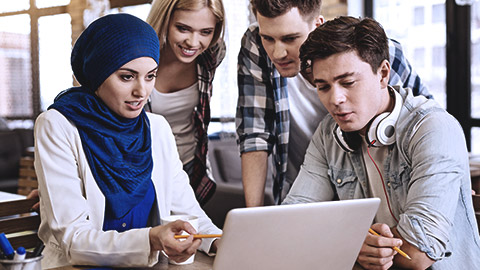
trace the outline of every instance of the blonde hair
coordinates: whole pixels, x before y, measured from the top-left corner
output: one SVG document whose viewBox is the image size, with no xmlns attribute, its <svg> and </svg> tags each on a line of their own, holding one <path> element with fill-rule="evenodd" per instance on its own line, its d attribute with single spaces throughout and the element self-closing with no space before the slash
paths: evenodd
<svg viewBox="0 0 480 270">
<path fill-rule="evenodd" d="M 212 12 L 216 18 L 216 24 L 212 40 L 209 46 L 215 45 L 219 38 L 223 38 L 225 27 L 225 13 L 222 0 L 154 0 L 146 21 L 154 28 L 157 33 L 160 43 L 160 48 L 162 49 L 166 43 L 168 28 L 171 18 L 175 10 L 198 10 L 207 6 Z"/>
</svg>

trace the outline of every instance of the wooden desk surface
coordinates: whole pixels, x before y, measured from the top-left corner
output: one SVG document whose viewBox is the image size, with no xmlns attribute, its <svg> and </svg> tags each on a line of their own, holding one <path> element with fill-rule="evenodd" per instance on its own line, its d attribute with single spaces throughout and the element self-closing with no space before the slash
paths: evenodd
<svg viewBox="0 0 480 270">
<path fill-rule="evenodd" d="M 210 257 L 202 252 L 196 252 L 195 259 L 194 263 L 186 265 L 177 265 L 169 264 L 167 258 L 162 255 L 159 256 L 159 262 L 152 267 L 148 268 L 135 268 L 141 270 L 163 270 L 167 269 L 172 270 L 211 270 L 213 265 L 214 257 Z M 52 268 L 49 270 L 76 270 L 96 268 L 97 267 L 77 266 L 66 266 L 64 267 Z"/>
</svg>

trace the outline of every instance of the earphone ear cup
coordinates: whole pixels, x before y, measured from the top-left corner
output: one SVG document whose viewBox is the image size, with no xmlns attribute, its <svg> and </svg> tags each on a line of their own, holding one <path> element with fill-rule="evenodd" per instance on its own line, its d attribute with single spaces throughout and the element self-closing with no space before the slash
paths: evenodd
<svg viewBox="0 0 480 270">
<path fill-rule="evenodd" d="M 379 147 L 385 145 L 386 145 L 384 140 L 383 139 L 384 136 L 378 136 L 378 134 L 382 134 L 383 131 L 380 129 L 383 127 L 382 122 L 387 118 L 390 113 L 382 113 L 373 119 L 367 130 L 368 130 L 366 137 L 368 143 L 371 144 L 371 142 L 375 140 L 373 144 L 373 146 Z"/>
<path fill-rule="evenodd" d="M 377 128 L 376 133 L 378 141 L 379 141 L 384 145 L 390 145 L 394 143 L 395 141 L 395 127 L 396 119 L 393 119 L 389 117 L 387 117 L 387 118 L 380 122 Z"/>
<path fill-rule="evenodd" d="M 393 88 L 389 87 L 390 94 L 394 96 L 395 100 L 395 104 L 392 112 L 383 113 L 375 117 L 367 129 L 366 138 L 368 143 L 371 144 L 372 141 L 375 140 L 373 146 L 380 147 L 378 146 L 390 145 L 395 142 L 395 125 L 398 119 L 401 109 L 403 103 L 403 99 L 401 95 L 396 91 Z"/>
</svg>

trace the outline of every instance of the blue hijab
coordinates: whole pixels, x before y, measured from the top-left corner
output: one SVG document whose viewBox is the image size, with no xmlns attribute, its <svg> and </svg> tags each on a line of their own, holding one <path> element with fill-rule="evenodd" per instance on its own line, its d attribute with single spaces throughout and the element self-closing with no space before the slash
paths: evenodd
<svg viewBox="0 0 480 270">
<path fill-rule="evenodd" d="M 135 206 L 142 201 L 150 185 L 153 163 L 151 149 L 151 139 L 149 121 L 144 109 L 137 118 L 127 118 L 119 116 L 108 107 L 95 93 L 99 86 L 113 73 L 125 64 L 140 57 L 151 57 L 158 63 L 160 49 L 157 35 L 153 29 L 145 22 L 131 15 L 125 14 L 115 14 L 101 17 L 89 25 L 77 40 L 72 51 L 71 61 L 72 69 L 77 80 L 83 86 L 71 88 L 59 94 L 49 109 L 56 109 L 68 119 L 74 123 L 78 130 L 86 157 L 92 173 L 99 187 L 106 199 L 106 212 L 117 218 L 123 217 Z"/>
</svg>

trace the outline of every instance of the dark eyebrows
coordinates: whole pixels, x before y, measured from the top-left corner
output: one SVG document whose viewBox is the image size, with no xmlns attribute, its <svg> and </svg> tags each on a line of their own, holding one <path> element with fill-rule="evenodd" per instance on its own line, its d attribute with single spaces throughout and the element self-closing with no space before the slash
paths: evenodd
<svg viewBox="0 0 480 270">
<path fill-rule="evenodd" d="M 292 38 L 300 36 L 300 33 L 290 33 L 292 34 L 285 35 L 281 37 L 283 39 L 288 38 Z"/>
<path fill-rule="evenodd" d="M 175 26 L 180 27 L 178 26 L 185 28 L 190 29 L 192 28 L 188 25 L 184 24 L 180 22 L 175 22 Z"/>
<path fill-rule="evenodd" d="M 191 26 L 184 24 L 180 22 L 176 22 L 174 26 L 181 27 L 185 28 L 189 30 L 194 29 Z M 206 28 L 200 29 L 200 31 L 211 30 L 209 31 L 214 31 L 215 29 L 215 27 L 208 27 L 210 28 Z"/>
<path fill-rule="evenodd" d="M 290 34 L 284 35 L 280 37 L 280 39 L 293 38 L 300 36 L 300 33 L 292 33 Z M 270 36 L 262 33 L 259 33 L 261 37 L 266 38 L 272 38 L 272 39 L 274 38 Z"/>
<path fill-rule="evenodd" d="M 148 72 L 149 73 L 156 71 L 158 68 L 158 64 L 155 68 Z"/>
<path fill-rule="evenodd" d="M 354 72 L 348 72 L 343 74 L 342 74 L 334 77 L 333 81 L 336 81 L 347 77 L 352 76 L 356 73 Z M 326 83 L 326 81 L 322 79 L 314 79 L 314 83 Z"/>
<path fill-rule="evenodd" d="M 135 70 L 129 68 L 121 67 L 123 68 L 119 68 L 119 72 L 120 70 L 123 71 L 127 71 L 135 74 L 139 74 L 139 72 Z M 154 72 L 157 68 L 158 70 L 158 64 L 156 67 L 148 72 L 146 73 L 149 73 Z"/>
<path fill-rule="evenodd" d="M 139 72 L 135 70 L 128 68 L 119 68 L 119 71 L 126 71 L 136 74 L 140 73 Z"/>
</svg>

